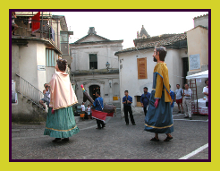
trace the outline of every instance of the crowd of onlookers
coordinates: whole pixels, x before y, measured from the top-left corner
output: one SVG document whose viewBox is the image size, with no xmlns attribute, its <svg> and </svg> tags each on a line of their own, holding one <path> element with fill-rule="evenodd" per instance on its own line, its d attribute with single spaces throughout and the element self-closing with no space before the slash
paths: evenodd
<svg viewBox="0 0 220 171">
<path fill-rule="evenodd" d="M 186 84 L 184 85 L 185 89 L 180 88 L 180 84 L 176 84 L 176 88 L 175 92 L 171 90 L 171 84 L 170 87 L 170 95 L 172 99 L 171 104 L 171 112 L 173 115 L 174 102 L 175 104 L 175 101 L 178 106 L 178 113 L 180 113 L 185 114 L 184 118 L 189 118 L 191 121 L 192 119 L 191 104 L 192 94 L 192 90 L 190 89 L 188 84 Z M 124 105 L 124 109 L 125 121 L 128 126 L 129 122 L 128 117 L 128 112 L 130 115 L 130 119 L 133 125 L 135 125 L 135 122 L 133 117 L 131 105 L 132 103 L 132 97 L 128 95 L 128 90 L 125 90 L 125 95 L 122 100 L 122 102 Z M 148 92 L 148 88 L 146 87 L 143 88 L 144 92 L 141 96 L 140 100 L 145 116 L 146 116 L 150 98 L 151 93 Z M 203 99 L 206 99 L 206 107 L 208 107 L 208 80 L 205 81 L 206 87 L 203 88 L 203 92 L 201 92 L 205 95 Z"/>
<path fill-rule="evenodd" d="M 185 89 L 180 88 L 180 84 L 176 84 L 176 88 L 175 92 L 171 90 L 171 84 L 170 87 L 170 95 L 172 99 L 171 104 L 171 112 L 173 115 L 174 102 L 175 104 L 175 101 L 178 106 L 178 113 L 186 114 L 184 118 L 189 118 L 190 120 L 192 119 L 191 104 L 192 90 L 190 89 L 188 84 L 185 84 Z M 134 117 L 133 117 L 131 105 L 132 103 L 132 97 L 128 95 L 128 90 L 125 90 L 125 95 L 122 100 L 124 111 L 125 121 L 127 125 L 129 124 L 128 113 L 130 114 L 130 119 L 132 124 L 135 125 Z M 147 111 L 147 110 L 151 93 L 148 92 L 148 88 L 144 86 L 144 92 L 141 96 L 140 101 L 145 115 L 146 117 Z M 42 98 L 39 102 L 42 106 L 43 104 L 44 109 L 46 109 L 46 104 L 48 108 L 49 107 L 50 99 L 50 88 L 49 84 L 46 83 L 44 84 L 45 90 L 43 90 L 44 98 Z M 86 110 L 85 104 L 86 103 L 82 102 L 81 107 L 81 117 L 84 121 L 85 115 L 86 112 L 88 116 L 88 119 L 91 119 L 91 105 L 89 104 Z M 208 108 L 208 80 L 206 80 L 205 83 L 207 86 L 203 88 L 203 92 L 201 92 L 205 95 L 203 99 L 206 99 L 206 105 Z"/>
</svg>

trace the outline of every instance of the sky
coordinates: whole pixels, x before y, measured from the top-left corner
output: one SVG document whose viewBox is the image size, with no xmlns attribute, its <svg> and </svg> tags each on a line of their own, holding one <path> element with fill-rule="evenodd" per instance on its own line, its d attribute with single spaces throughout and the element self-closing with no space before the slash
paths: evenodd
<svg viewBox="0 0 220 171">
<path fill-rule="evenodd" d="M 141 31 L 142 24 L 150 36 L 158 36 L 163 34 L 182 33 L 186 32 L 194 27 L 193 18 L 202 15 L 207 14 L 207 12 L 52 12 L 52 14 L 57 15 L 64 15 L 66 19 L 68 30 L 73 31 L 74 35 L 70 36 L 70 43 L 72 43 L 83 37 L 87 35 L 89 27 L 95 27 L 97 34 L 108 39 L 113 40 L 124 40 L 122 44 L 123 45 L 123 49 L 127 48 L 134 47 L 133 41 L 137 36 L 137 31 Z"/>
</svg>

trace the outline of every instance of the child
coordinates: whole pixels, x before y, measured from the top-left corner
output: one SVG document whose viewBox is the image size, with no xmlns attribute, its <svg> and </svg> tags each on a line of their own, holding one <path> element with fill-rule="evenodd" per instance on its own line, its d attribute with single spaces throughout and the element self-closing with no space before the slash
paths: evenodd
<svg viewBox="0 0 220 171">
<path fill-rule="evenodd" d="M 82 120 L 84 120 L 85 114 L 85 106 L 83 101 L 82 103 L 81 108 L 82 118 L 81 116 Z"/>
<path fill-rule="evenodd" d="M 91 114 L 90 116 L 91 112 L 91 108 L 89 103 L 87 110 L 88 118 L 89 119 L 91 119 Z"/>
<path fill-rule="evenodd" d="M 44 109 L 46 109 L 46 105 L 44 103 L 48 104 L 47 105 L 47 107 L 49 107 L 50 99 L 50 89 L 49 91 L 50 88 L 48 84 L 46 83 L 44 84 L 45 90 L 43 90 L 44 98 L 42 98 L 39 102 L 42 106 L 43 104 Z"/>
</svg>

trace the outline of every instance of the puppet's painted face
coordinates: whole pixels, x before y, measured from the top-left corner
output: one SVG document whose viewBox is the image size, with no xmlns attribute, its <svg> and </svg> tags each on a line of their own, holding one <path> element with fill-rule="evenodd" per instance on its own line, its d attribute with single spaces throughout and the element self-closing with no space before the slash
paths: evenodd
<svg viewBox="0 0 220 171">
<path fill-rule="evenodd" d="M 154 51 L 153 58 L 154 56 L 153 61 L 156 62 L 157 62 L 159 58 L 159 52 L 155 51 L 157 50 L 155 48 Z"/>
</svg>

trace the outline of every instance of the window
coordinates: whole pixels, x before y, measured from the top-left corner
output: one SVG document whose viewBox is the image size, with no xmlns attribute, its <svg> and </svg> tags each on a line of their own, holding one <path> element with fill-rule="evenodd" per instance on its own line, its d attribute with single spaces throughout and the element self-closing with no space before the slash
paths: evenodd
<svg viewBox="0 0 220 171">
<path fill-rule="evenodd" d="M 69 52 L 69 36 L 68 31 L 60 31 L 60 44 L 61 50 L 63 54 L 63 55 L 67 55 L 67 57 L 70 53 Z"/>
<path fill-rule="evenodd" d="M 46 50 L 46 66 L 55 66 L 56 64 L 57 54 L 53 51 L 55 50 L 47 49 Z"/>
<path fill-rule="evenodd" d="M 141 96 L 136 96 L 136 105 L 137 107 L 141 107 L 141 100 L 140 102 Z"/>
<path fill-rule="evenodd" d="M 137 59 L 138 71 L 138 79 L 147 79 L 147 59 L 145 58 L 139 58 Z"/>
<path fill-rule="evenodd" d="M 89 54 L 90 70 L 91 69 L 98 69 L 97 66 L 97 54 Z"/>
<path fill-rule="evenodd" d="M 63 43 L 68 43 L 68 34 L 65 34 L 61 32 L 60 35 L 60 41 L 61 45 Z"/>
</svg>

